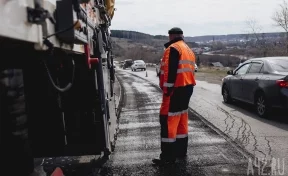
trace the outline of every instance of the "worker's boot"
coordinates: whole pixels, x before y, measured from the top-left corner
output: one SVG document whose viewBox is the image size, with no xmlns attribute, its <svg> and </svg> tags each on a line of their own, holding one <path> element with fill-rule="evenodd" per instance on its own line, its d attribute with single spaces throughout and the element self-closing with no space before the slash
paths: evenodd
<svg viewBox="0 0 288 176">
<path fill-rule="evenodd" d="M 176 140 L 176 151 L 175 155 L 177 159 L 186 159 L 187 157 L 187 153 L 188 141 L 188 137 L 186 138 L 181 138 Z"/>
<path fill-rule="evenodd" d="M 187 157 L 187 151 L 183 150 L 185 151 L 180 151 L 176 153 L 176 158 L 179 159 L 186 159 Z"/>
<path fill-rule="evenodd" d="M 169 159 L 163 159 L 159 158 L 161 159 L 153 159 L 153 161 L 152 159 L 153 165 L 158 166 L 163 166 L 173 164 L 175 164 L 176 159 L 171 159 L 173 158 Z"/>
<path fill-rule="evenodd" d="M 176 160 L 175 155 L 174 156 L 172 151 L 171 154 L 170 152 L 168 156 L 167 153 L 165 156 L 162 152 L 160 155 L 160 158 L 158 159 L 153 159 L 152 161 L 154 165 L 161 166 L 165 165 L 174 164 Z"/>
</svg>

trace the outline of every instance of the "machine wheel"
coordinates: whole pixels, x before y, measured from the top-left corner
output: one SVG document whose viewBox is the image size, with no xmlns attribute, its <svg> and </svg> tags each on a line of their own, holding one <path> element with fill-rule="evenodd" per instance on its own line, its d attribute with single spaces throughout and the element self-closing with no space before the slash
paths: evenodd
<svg viewBox="0 0 288 176">
<path fill-rule="evenodd" d="M 26 106 L 25 99 L 25 95 L 23 85 L 23 73 L 21 69 L 9 69 L 5 70 L 0 70 L 0 78 L 1 76 L 0 85 L 0 122 L 1 130 L 1 144 L 2 148 L 1 155 L 1 160 L 4 165 L 1 165 L 5 168 L 10 166 L 8 161 L 13 160 L 13 167 L 16 169 L 12 169 L 10 173 L 12 175 L 28 175 L 32 173 L 34 169 L 34 159 L 32 155 L 32 148 L 27 135 L 28 135 L 27 122 L 28 124 L 27 117 L 25 106 Z"/>
<path fill-rule="evenodd" d="M 106 121 L 107 119 L 106 128 L 107 126 L 106 131 L 107 136 L 108 140 L 107 138 L 108 141 L 107 141 L 109 145 L 104 151 L 104 156 L 105 158 L 109 158 L 110 153 L 111 155 L 112 148 L 110 134 L 110 114 L 109 107 L 109 103 L 110 102 L 106 101 Z"/>
</svg>

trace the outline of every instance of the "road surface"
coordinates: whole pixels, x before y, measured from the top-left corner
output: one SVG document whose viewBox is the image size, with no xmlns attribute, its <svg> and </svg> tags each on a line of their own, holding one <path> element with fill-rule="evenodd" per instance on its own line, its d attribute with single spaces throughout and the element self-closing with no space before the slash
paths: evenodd
<svg viewBox="0 0 288 176">
<path fill-rule="evenodd" d="M 160 152 L 160 136 L 159 109 L 162 97 L 161 93 L 157 87 L 146 80 L 133 76 L 130 72 L 118 70 L 117 74 L 123 86 L 125 94 L 124 103 L 120 117 L 119 127 L 119 131 L 116 142 L 116 148 L 109 161 L 101 168 L 100 175 L 118 175 L 152 175 L 170 175 L 174 176 L 181 175 L 205 175 L 209 176 L 238 175 L 247 175 L 247 171 L 252 168 L 252 164 L 237 150 L 230 145 L 226 140 L 201 121 L 200 119 L 189 112 L 189 143 L 188 156 L 187 160 L 180 160 L 174 165 L 170 167 L 158 167 L 152 166 L 151 159 L 159 156 Z"/>
<path fill-rule="evenodd" d="M 190 103 L 190 107 L 193 109 L 193 113 L 197 114 L 213 128 L 224 136 L 231 139 L 250 153 L 258 158 L 258 159 L 266 161 L 269 163 L 276 159 L 278 161 L 277 167 L 279 167 L 279 173 L 284 173 L 284 175 L 288 175 L 288 127 L 287 112 L 281 112 L 285 115 L 277 114 L 269 119 L 262 119 L 255 115 L 253 108 L 248 105 L 240 103 L 235 103 L 231 105 L 224 104 L 221 92 L 221 86 L 216 84 L 212 84 L 202 81 L 197 81 Z M 148 70 L 146 78 L 146 72 L 141 71 L 137 72 L 132 72 L 129 70 L 124 70 L 127 72 L 141 77 L 157 85 L 158 85 L 159 81 L 154 68 Z M 196 77 L 197 79 L 197 72 Z"/>
</svg>

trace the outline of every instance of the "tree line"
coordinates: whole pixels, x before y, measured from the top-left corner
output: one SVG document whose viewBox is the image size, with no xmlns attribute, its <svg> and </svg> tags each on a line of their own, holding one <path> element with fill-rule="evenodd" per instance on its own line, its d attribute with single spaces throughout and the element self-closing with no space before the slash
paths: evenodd
<svg viewBox="0 0 288 176">
<path fill-rule="evenodd" d="M 119 30 L 111 30 L 111 36 L 113 37 L 129 39 L 134 40 L 151 39 L 168 40 L 168 36 L 162 35 L 153 35 L 155 36 L 148 34 L 135 31 Z"/>
</svg>

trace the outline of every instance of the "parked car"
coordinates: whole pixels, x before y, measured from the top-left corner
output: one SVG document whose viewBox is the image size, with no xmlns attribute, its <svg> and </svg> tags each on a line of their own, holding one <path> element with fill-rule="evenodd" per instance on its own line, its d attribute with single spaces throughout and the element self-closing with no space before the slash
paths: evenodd
<svg viewBox="0 0 288 176">
<path fill-rule="evenodd" d="M 224 77 L 222 83 L 222 92 L 223 98 L 225 103 L 229 103 L 233 100 L 237 100 L 249 103 L 254 105 L 257 113 L 261 117 L 267 117 L 267 116 L 272 108 L 281 108 L 288 109 L 288 57 L 270 57 L 265 58 L 257 58 L 248 60 L 234 70 L 227 71 L 228 76 Z"/>
<path fill-rule="evenodd" d="M 132 65 L 131 68 L 132 72 L 133 71 L 139 70 L 137 69 L 144 70 L 145 72 L 146 68 L 146 63 L 142 60 L 135 60 Z"/>
<path fill-rule="evenodd" d="M 199 71 L 198 70 L 198 67 L 196 63 L 195 64 L 195 72 Z"/>
<path fill-rule="evenodd" d="M 126 59 L 128 60 L 124 60 L 123 67 L 121 68 L 125 69 L 131 67 L 131 66 L 133 63 L 132 59 Z"/>
<path fill-rule="evenodd" d="M 123 61 L 121 61 L 120 64 L 120 68 L 123 68 L 125 62 Z"/>
<path fill-rule="evenodd" d="M 121 63 L 118 61 L 113 61 L 114 68 L 116 68 L 117 65 L 119 67 Z"/>
</svg>

